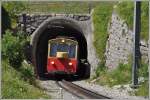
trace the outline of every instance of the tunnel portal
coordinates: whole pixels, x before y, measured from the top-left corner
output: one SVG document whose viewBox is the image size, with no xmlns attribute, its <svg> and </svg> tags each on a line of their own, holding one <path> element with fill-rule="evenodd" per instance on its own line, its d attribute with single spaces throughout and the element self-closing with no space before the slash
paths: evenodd
<svg viewBox="0 0 150 100">
<path fill-rule="evenodd" d="M 50 77 L 52 77 L 47 73 L 46 68 L 47 60 L 48 44 L 48 40 L 51 39 L 55 38 L 59 36 L 73 37 L 77 40 L 78 44 L 78 59 L 87 59 L 87 43 L 86 39 L 84 35 L 84 31 L 78 23 L 78 22 L 71 18 L 61 17 L 51 17 L 53 18 L 49 18 L 42 23 L 35 31 L 32 35 L 31 37 L 32 55 L 32 60 L 33 64 L 35 67 L 35 72 L 38 78 L 47 79 Z"/>
</svg>

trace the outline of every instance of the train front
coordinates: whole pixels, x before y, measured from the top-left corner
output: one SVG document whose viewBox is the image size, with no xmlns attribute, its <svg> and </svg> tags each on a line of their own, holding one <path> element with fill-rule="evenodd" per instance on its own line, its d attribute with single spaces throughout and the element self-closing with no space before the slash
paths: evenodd
<svg viewBox="0 0 150 100">
<path fill-rule="evenodd" d="M 68 75 L 71 74 L 69 75 L 74 75 L 76 73 L 77 69 L 77 53 L 78 45 L 77 41 L 71 39 L 65 38 L 55 38 L 57 39 L 52 39 L 47 42 L 49 42 L 48 45 L 48 49 L 47 66 L 47 72 L 50 74 L 61 75 L 59 74 L 63 75 L 67 75 L 66 74 Z"/>
</svg>

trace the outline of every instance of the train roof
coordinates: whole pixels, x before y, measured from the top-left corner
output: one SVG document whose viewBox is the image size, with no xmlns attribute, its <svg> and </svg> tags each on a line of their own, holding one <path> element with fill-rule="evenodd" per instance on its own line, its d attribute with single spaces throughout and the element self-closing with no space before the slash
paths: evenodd
<svg viewBox="0 0 150 100">
<path fill-rule="evenodd" d="M 78 42 L 77 41 L 67 37 L 56 37 L 58 38 L 50 39 L 49 42 L 56 42 L 60 43 L 61 42 L 65 42 L 69 43 L 78 44 Z"/>
</svg>

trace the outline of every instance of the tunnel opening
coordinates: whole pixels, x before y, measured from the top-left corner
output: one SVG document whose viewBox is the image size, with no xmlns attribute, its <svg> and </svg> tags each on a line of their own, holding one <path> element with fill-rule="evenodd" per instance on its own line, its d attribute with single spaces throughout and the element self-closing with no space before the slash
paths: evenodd
<svg viewBox="0 0 150 100">
<path fill-rule="evenodd" d="M 84 35 L 84 32 L 78 23 L 74 20 L 70 18 L 61 17 L 55 18 L 50 18 L 44 22 L 39 27 L 34 33 L 32 37 L 31 46 L 32 44 L 32 55 L 33 63 L 35 67 L 35 71 L 38 78 L 42 80 L 48 80 L 50 77 L 51 79 L 54 78 L 54 80 L 57 76 L 47 73 L 46 67 L 47 63 L 48 44 L 48 40 L 51 39 L 55 38 L 59 36 L 73 37 L 77 40 L 78 44 L 78 59 L 87 59 L 87 44 L 86 39 Z M 62 75 L 61 75 L 61 77 L 66 77 Z M 80 73 L 83 71 L 79 70 Z M 59 77 L 58 78 L 59 80 Z"/>
</svg>

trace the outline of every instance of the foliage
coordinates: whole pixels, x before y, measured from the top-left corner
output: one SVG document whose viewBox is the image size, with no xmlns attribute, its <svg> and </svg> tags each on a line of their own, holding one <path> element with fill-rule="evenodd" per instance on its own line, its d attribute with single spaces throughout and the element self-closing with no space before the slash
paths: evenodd
<svg viewBox="0 0 150 100">
<path fill-rule="evenodd" d="M 133 16 L 134 12 L 134 2 L 121 2 L 123 3 L 119 3 L 117 6 L 117 9 L 116 9 L 122 18 L 126 21 L 128 26 L 129 26 L 129 28 L 133 29 L 133 18 L 134 14 Z M 128 16 L 127 17 L 127 15 L 128 15 Z"/>
<path fill-rule="evenodd" d="M 148 69 L 148 64 L 147 64 L 143 62 L 142 62 L 139 69 L 139 76 L 147 78 L 148 76 L 148 72 L 149 74 Z"/>
<path fill-rule="evenodd" d="M 149 92 L 148 93 L 148 88 L 149 82 L 147 81 L 149 76 L 148 64 L 147 64 L 143 62 L 142 61 L 139 67 L 139 70 L 138 77 L 143 77 L 144 78 L 144 82 L 142 83 L 141 81 L 140 86 L 136 92 L 135 90 L 135 95 L 142 96 L 148 96 Z"/>
<path fill-rule="evenodd" d="M 2 34 L 6 32 L 5 31 L 6 29 L 10 29 L 11 27 L 11 20 L 9 16 L 7 11 L 6 11 L 4 7 L 2 7 Z"/>
<path fill-rule="evenodd" d="M 2 5 L 4 8 L 8 13 L 11 20 L 11 27 L 14 28 L 16 27 L 17 23 L 17 14 L 23 13 L 27 8 L 27 3 L 26 2 L 14 1 L 4 1 L 3 0 Z"/>
<path fill-rule="evenodd" d="M 15 15 L 18 14 L 25 10 L 27 5 L 26 2 L 14 1 L 3 1 L 2 4 L 4 8 L 5 8 L 8 13 L 9 11 L 9 15 L 12 17 L 13 17 L 17 16 Z"/>
<path fill-rule="evenodd" d="M 119 64 L 119 66 L 115 69 L 111 71 L 110 71 L 105 67 L 98 67 L 97 71 L 96 72 L 96 76 L 94 76 L 94 78 L 98 78 L 100 80 L 97 80 L 97 83 L 101 85 L 107 85 L 111 87 L 115 85 L 125 84 L 129 84 L 131 83 L 131 79 L 132 63 L 132 57 L 130 54 L 128 61 L 130 62 L 127 64 Z M 139 74 L 138 72 L 138 77 L 143 77 L 145 81 L 143 82 L 145 83 L 140 83 L 141 86 L 138 89 L 134 94 L 140 96 L 148 96 L 148 80 L 147 82 L 148 76 L 148 64 L 147 64 L 143 62 L 142 61 L 138 70 Z"/>
<path fill-rule="evenodd" d="M 105 66 L 99 65 L 97 68 L 95 73 L 95 77 L 99 77 L 101 75 L 106 73 L 107 69 L 107 67 Z"/>
<path fill-rule="evenodd" d="M 7 59 L 6 58 L 8 59 L 11 66 L 16 68 L 20 67 L 24 57 L 23 52 L 23 46 L 25 42 L 25 37 L 23 40 L 23 36 L 15 36 L 11 35 L 13 34 L 12 32 L 8 30 L 7 32 L 6 30 L 6 34 L 3 35 L 2 42 L 2 55 L 3 59 Z M 18 34 L 20 34 L 19 31 Z"/>
<path fill-rule="evenodd" d="M 141 9 L 141 13 L 142 11 L 141 16 L 141 38 L 147 41 L 148 41 L 149 27 L 149 17 L 148 19 L 149 13 L 149 9 L 148 2 L 142 2 Z"/>
<path fill-rule="evenodd" d="M 129 27 L 129 28 L 133 30 L 133 18 L 134 14 L 133 16 L 134 12 L 134 2 L 121 2 L 123 3 L 119 3 L 117 8 L 116 9 L 122 18 L 123 19 L 126 21 Z M 147 41 L 148 41 L 148 28 L 149 30 L 148 26 L 148 22 L 149 18 L 147 17 L 149 16 L 148 9 L 149 11 L 148 1 L 143 1 L 141 4 L 141 38 Z"/>
<path fill-rule="evenodd" d="M 25 81 L 31 84 L 36 86 L 36 84 L 34 72 L 34 67 L 28 64 L 23 62 L 21 67 L 18 69 L 20 73 L 20 77 Z"/>
<path fill-rule="evenodd" d="M 43 91 L 38 88 L 37 88 L 32 85 L 31 85 L 26 81 L 24 81 L 24 77 L 22 77 L 22 72 L 17 71 L 12 68 L 8 63 L 8 61 L 3 59 L 2 62 L 2 74 L 3 72 L 2 77 L 2 98 L 5 99 L 31 99 L 50 98 L 50 97 L 46 95 Z M 26 74 L 27 76 L 27 73 Z"/>
<path fill-rule="evenodd" d="M 104 85 L 112 86 L 116 85 L 121 84 L 129 83 L 131 79 L 131 65 L 127 64 L 119 64 L 118 68 L 113 70 L 114 71 L 108 71 L 107 69 L 101 70 L 99 70 L 99 78 L 100 80 L 98 82 L 99 84 Z"/>
<path fill-rule="evenodd" d="M 111 17 L 113 6 L 113 4 L 109 3 L 111 4 L 107 3 L 102 3 L 97 6 L 96 7 L 94 10 L 93 16 L 94 28 L 94 45 L 96 49 L 96 51 L 101 62 L 101 66 L 104 66 L 105 62 L 105 57 L 104 55 L 105 51 L 106 43 L 108 36 L 107 31 L 108 23 Z"/>
<path fill-rule="evenodd" d="M 137 89 L 139 90 L 135 91 L 135 95 L 140 96 L 148 96 L 149 94 L 148 87 L 149 89 L 149 83 L 150 82 L 146 81 Z"/>
</svg>

